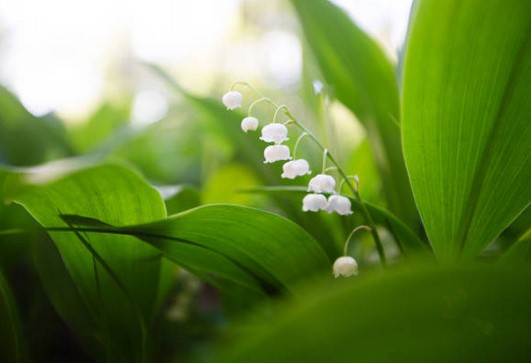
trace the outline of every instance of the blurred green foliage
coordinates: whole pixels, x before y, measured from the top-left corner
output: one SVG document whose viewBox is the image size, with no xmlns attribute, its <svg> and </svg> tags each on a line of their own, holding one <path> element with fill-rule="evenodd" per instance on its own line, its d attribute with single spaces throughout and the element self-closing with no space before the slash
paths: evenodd
<svg viewBox="0 0 531 363">
<path fill-rule="evenodd" d="M 214 89 L 215 98 L 190 93 L 158 65 L 143 65 L 173 99 L 165 117 L 145 126 L 133 121 L 134 100 L 129 89 L 120 100 L 108 99 L 80 122 L 70 123 L 53 114 L 36 117 L 4 86 L 0 90 L 0 362 L 175 362 L 198 361 L 243 362 L 353 360 L 366 362 L 457 361 L 528 361 L 530 329 L 530 188 L 531 125 L 527 120 L 531 105 L 530 3 L 517 0 L 505 2 L 419 0 L 414 4 L 407 43 L 396 67 L 380 47 L 337 7 L 325 0 L 292 0 L 290 16 L 299 18 L 305 52 L 301 88 L 290 98 L 277 90 L 268 90 L 328 146 L 347 173 L 359 175 L 361 200 L 351 195 L 354 215 L 301 212 L 301 201 L 311 176 L 290 180 L 281 179 L 281 165 L 263 163 L 264 144 L 255 133 L 243 133 L 239 127 L 247 107 L 260 96 L 245 88 L 243 110 L 227 111 L 219 99 L 225 89 Z M 344 241 L 354 227 L 372 223 L 382 241 L 390 266 L 382 269 L 370 233 L 354 234 L 347 251 L 359 261 L 360 276 L 341 280 L 332 279 L 332 261 L 343 253 Z M 311 163 L 313 175 L 318 174 L 323 152 L 306 137 L 296 153 Z M 274 107 L 262 103 L 255 108 L 262 125 L 273 120 Z M 291 127 L 287 144 L 292 150 L 299 134 Z M 313 92 L 313 80 L 324 81 L 322 93 Z M 362 217 L 365 207 L 373 220 Z"/>
</svg>

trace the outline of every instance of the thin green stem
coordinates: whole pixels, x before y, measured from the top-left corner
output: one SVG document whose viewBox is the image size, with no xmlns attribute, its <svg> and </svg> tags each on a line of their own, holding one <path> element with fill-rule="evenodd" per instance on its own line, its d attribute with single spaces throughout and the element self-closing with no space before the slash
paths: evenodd
<svg viewBox="0 0 531 363">
<path fill-rule="evenodd" d="M 279 113 L 282 109 L 287 110 L 287 106 L 285 105 L 282 105 L 278 106 L 275 112 L 273 117 L 273 121 L 271 122 L 276 123 L 276 120 Z"/>
<path fill-rule="evenodd" d="M 350 176 L 349 174 L 348 179 L 354 180 L 355 184 L 354 188 L 355 188 L 356 192 L 359 188 L 359 179 L 356 174 L 356 176 Z M 338 191 L 339 194 L 341 194 L 342 188 L 346 180 L 347 179 L 342 179 L 339 186 Z"/>
<path fill-rule="evenodd" d="M 256 105 L 262 102 L 267 102 L 271 104 L 276 107 L 276 104 L 270 99 L 266 97 L 262 97 L 258 99 L 251 103 L 248 109 L 248 116 L 251 116 L 252 110 L 254 107 Z"/>
<path fill-rule="evenodd" d="M 351 239 L 356 232 L 362 229 L 364 229 L 370 232 L 372 231 L 372 228 L 368 226 L 364 225 L 360 225 L 353 229 L 347 238 L 344 247 L 343 254 L 344 256 L 348 256 L 348 246 Z"/>
<path fill-rule="evenodd" d="M 308 135 L 306 132 L 303 132 L 298 138 L 294 146 L 293 151 L 293 159 L 296 160 L 296 155 L 298 147 L 301 141 L 304 137 Z"/>
<path fill-rule="evenodd" d="M 255 93 L 256 94 L 261 98 L 268 98 L 258 91 L 253 87 L 249 84 L 246 82 L 238 81 L 233 83 L 230 89 L 232 92 L 236 86 L 241 85 L 245 86 Z"/>
<path fill-rule="evenodd" d="M 348 175 L 343 170 L 335 159 L 327 150 L 313 133 L 298 121 L 290 112 L 286 107 L 284 113 L 303 131 L 307 133 L 308 135 L 321 150 L 326 153 L 328 158 L 337 168 L 338 173 L 339 173 L 360 205 L 360 211 L 371 229 L 371 233 L 373 237 L 378 254 L 382 264 L 385 267 L 387 263 L 383 245 L 379 236 L 373 219 L 364 202 L 359 195 L 358 188 L 356 188 L 350 183 Z"/>
<path fill-rule="evenodd" d="M 321 174 L 324 174 L 326 171 L 326 161 L 328 153 L 328 150 L 326 149 L 323 150 L 322 166 L 321 170 Z"/>
</svg>

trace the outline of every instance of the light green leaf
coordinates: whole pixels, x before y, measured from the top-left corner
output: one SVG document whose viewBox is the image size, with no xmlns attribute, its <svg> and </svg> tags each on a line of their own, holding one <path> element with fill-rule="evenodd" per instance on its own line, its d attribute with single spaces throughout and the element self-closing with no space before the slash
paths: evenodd
<svg viewBox="0 0 531 363">
<path fill-rule="evenodd" d="M 11 290 L 0 269 L 0 354 L 0 361 L 17 363 L 25 361 L 25 356 L 22 338 L 22 333 L 19 320 L 18 313 L 15 302 L 12 295 Z"/>
<path fill-rule="evenodd" d="M 266 362 L 289 363 L 303 361 L 307 363 L 338 362 L 448 362 L 527 362 L 531 350 L 529 343 L 531 312 L 529 308 L 531 304 L 531 272 L 528 268 L 515 271 L 507 268 L 480 266 L 470 266 L 457 269 L 414 265 L 402 270 L 363 276 L 337 281 L 324 281 L 320 284 L 314 283 L 303 295 L 266 322 L 253 320 L 248 325 L 255 327 L 251 334 L 243 336 L 215 362 L 245 363 L 249 362 L 258 363 Z"/>
<path fill-rule="evenodd" d="M 450 0 L 446 1 L 419 1 L 415 11 L 408 42 L 403 81 L 403 137 L 405 157 L 415 196 L 428 236 L 437 255 L 443 259 L 454 259 L 459 256 L 473 257 L 500 234 L 531 202 L 531 124 L 528 119 L 531 112 L 531 2 L 516 0 L 506 1 Z"/>
<path fill-rule="evenodd" d="M 210 281 L 222 289 L 233 287 L 219 282 L 228 281 L 257 292 L 273 292 L 281 290 L 290 290 L 298 280 L 329 269 L 330 261 L 316 241 L 300 227 L 283 217 L 256 209 L 234 205 L 220 205 L 203 206 L 148 224 L 115 228 L 78 216 L 64 215 L 63 218 L 75 224 L 94 227 L 93 232 L 121 233 L 133 235 L 156 247 L 170 259 L 208 279 L 209 275 L 218 278 Z"/>
<path fill-rule="evenodd" d="M 166 220 L 154 222 L 136 227 L 127 227 L 127 230 L 143 233 L 147 232 L 152 234 L 167 235 L 192 242 L 234 260 L 246 270 L 251 272 L 262 280 L 273 286 L 290 288 L 291 284 L 304 277 L 330 268 L 330 262 L 326 255 L 314 239 L 300 227 L 288 220 L 275 214 L 255 209 L 233 205 L 210 205 L 201 207 L 170 217 Z M 138 236 L 144 240 L 155 241 L 155 239 Z"/>
<path fill-rule="evenodd" d="M 132 362 L 145 360 L 146 348 L 146 335 L 145 326 L 156 312 L 160 275 L 168 272 L 161 269 L 161 255 L 158 251 L 132 237 L 99 234 L 85 235 L 71 233 L 51 232 L 50 235 L 55 243 L 69 274 L 88 310 L 94 314 L 98 321 L 99 333 L 103 338 L 107 360 Z M 44 227 L 69 227 L 60 217 L 61 213 L 78 214 L 120 225 L 140 223 L 164 218 L 166 214 L 164 204 L 159 193 L 145 182 L 139 175 L 123 167 L 115 165 L 104 165 L 79 170 L 57 180 L 37 185 L 27 183 L 27 174 L 11 176 L 7 182 L 8 197 L 25 207 L 32 216 Z M 83 245 L 82 237 L 103 260 L 98 261 L 97 256 Z M 62 317 L 68 317 L 68 311 L 61 311 Z M 60 310 L 62 306 L 56 303 L 55 307 Z M 70 298 L 65 294 L 64 299 Z"/>
<path fill-rule="evenodd" d="M 314 53 L 326 81 L 333 87 L 336 97 L 355 114 L 365 127 L 372 145 L 374 155 L 382 180 L 383 188 L 390 210 L 414 229 L 418 230 L 418 216 L 414 203 L 402 155 L 399 124 L 399 98 L 397 81 L 393 66 L 379 46 L 353 23 L 345 13 L 327 1 L 317 0 L 292 0 L 302 25 L 305 36 Z"/>
</svg>

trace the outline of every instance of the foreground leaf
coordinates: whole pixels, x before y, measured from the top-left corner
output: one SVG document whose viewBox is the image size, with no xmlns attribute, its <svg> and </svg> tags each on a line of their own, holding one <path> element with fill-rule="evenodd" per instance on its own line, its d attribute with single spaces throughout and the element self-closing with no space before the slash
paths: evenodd
<svg viewBox="0 0 531 363">
<path fill-rule="evenodd" d="M 50 235 L 54 241 L 72 281 L 69 285 L 77 290 L 59 297 L 56 291 L 63 291 L 66 287 L 64 279 L 50 280 L 45 285 L 50 292 L 55 307 L 61 316 L 75 328 L 82 319 L 71 314 L 77 314 L 68 309 L 71 304 L 59 301 L 78 294 L 85 306 L 96 318 L 101 342 L 105 348 L 106 360 L 132 362 L 144 360 L 147 348 L 145 326 L 154 315 L 158 295 L 160 275 L 169 272 L 161 270 L 161 257 L 158 251 L 130 236 L 84 235 L 71 233 L 51 232 Z M 28 182 L 28 174 L 12 175 L 7 182 L 8 197 L 26 208 L 31 215 L 44 227 L 69 227 L 60 217 L 61 213 L 81 214 L 120 225 L 147 222 L 165 217 L 164 203 L 158 192 L 147 184 L 139 175 L 123 167 L 114 165 L 104 165 L 76 171 L 57 180 L 35 185 Z M 47 259 L 42 254 L 39 259 Z M 50 259 L 47 263 L 57 263 Z M 80 337 L 87 332 L 79 332 Z M 41 261 L 41 266 L 47 262 Z M 47 270 L 40 268 L 43 273 Z"/>
<path fill-rule="evenodd" d="M 159 221 L 135 226 L 114 227 L 79 216 L 66 215 L 62 217 L 74 224 L 94 227 L 94 232 L 105 233 L 121 233 L 133 235 L 147 242 L 161 251 L 165 256 L 222 288 L 234 288 L 224 284 L 228 281 L 257 292 L 265 293 L 286 290 L 290 291 L 296 282 L 319 272 L 329 272 L 330 262 L 325 253 L 311 236 L 293 222 L 274 214 L 251 208 L 234 205 L 208 205 L 184 212 Z"/>
<path fill-rule="evenodd" d="M 8 284 L 3 275 L 2 271 L 0 271 L 0 354 L 0 361 L 5 362 L 11 362 L 16 363 L 24 361 L 24 351 L 18 314 L 15 302 Z"/>
<path fill-rule="evenodd" d="M 405 60 L 403 87 L 403 136 L 405 156 L 416 200 L 430 240 L 437 255 L 444 259 L 454 259 L 460 256 L 473 257 L 495 238 L 529 205 L 531 198 L 529 183 L 531 179 L 531 124 L 528 119 L 531 112 L 531 2 L 515 0 L 505 2 L 473 0 L 469 1 L 451 0 L 442 2 L 434 1 L 419 1 L 414 15 Z"/>
<path fill-rule="evenodd" d="M 500 267 L 476 266 L 458 269 L 415 266 L 404 270 L 346 280 L 337 286 L 328 281 L 320 285 L 314 284 L 299 301 L 282 310 L 280 316 L 243 337 L 216 362 L 247 362 L 297 362 L 302 360 L 309 363 L 358 361 L 363 362 L 522 362 L 527 361 L 531 350 L 528 339 L 531 332 L 531 293 L 528 288 L 531 283 L 531 272 L 528 268 L 516 271 Z"/>
</svg>

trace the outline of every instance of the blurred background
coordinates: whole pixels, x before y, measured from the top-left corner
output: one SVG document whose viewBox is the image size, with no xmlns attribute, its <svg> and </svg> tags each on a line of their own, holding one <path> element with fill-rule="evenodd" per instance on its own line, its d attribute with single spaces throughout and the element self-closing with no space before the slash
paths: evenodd
<svg viewBox="0 0 531 363">
<path fill-rule="evenodd" d="M 0 162 L 13 165 L 32 165 L 60 157 L 88 154 L 125 159 L 136 165 L 155 183 L 168 184 L 183 183 L 204 184 L 220 163 L 232 158 L 231 140 L 222 140 L 212 127 L 198 121 L 202 116 L 146 64 L 154 64 L 163 68 L 185 91 L 197 96 L 218 98 L 237 80 L 246 81 L 278 102 L 286 104 L 330 145 L 337 145 L 340 160 L 363 143 L 363 132 L 349 111 L 334 102 L 333 91 L 326 87 L 300 34 L 297 19 L 289 3 L 282 1 L 199 0 L 195 1 L 149 0 L 97 0 L 88 2 L 19 0 L 0 0 L 0 85 L 19 99 L 23 107 L 35 117 L 45 118 L 57 129 L 64 129 L 68 145 L 33 151 L 34 157 L 8 150 L 9 137 L 6 122 L 1 124 L 4 144 Z M 411 0 L 335 0 L 363 29 L 378 40 L 391 58 L 396 61 L 404 39 Z M 258 116 L 271 117 L 270 110 L 266 106 L 257 108 Z M 246 92 L 243 113 L 255 95 Z M 315 122 L 327 118 L 320 130 Z M 333 139 L 336 134 L 343 135 L 341 140 Z M 47 144 L 44 139 L 36 144 Z M 35 137 L 47 135 L 38 132 Z"/>
<path fill-rule="evenodd" d="M 124 163 L 139 171 L 162 192 L 170 215 L 206 203 L 238 203 L 275 211 L 286 216 L 302 226 L 318 240 L 331 258 L 340 252 L 346 236 L 359 217 L 340 218 L 336 215 L 301 213 L 301 196 L 242 193 L 242 190 L 279 185 L 306 186 L 309 176 L 292 181 L 280 179 L 281 165 L 263 165 L 262 153 L 264 146 L 256 133 L 243 134 L 238 126 L 250 103 L 259 97 L 245 88 L 238 88 L 244 95 L 243 109 L 239 112 L 225 111 L 220 98 L 235 81 L 245 81 L 280 104 L 285 104 L 333 153 L 348 174 L 360 176 L 363 198 L 381 205 L 385 204 L 370 145 L 363 129 L 350 111 L 334 99 L 334 90 L 327 86 L 301 33 L 296 15 L 287 1 L 231 0 L 96 0 L 83 2 L 63 0 L 0 0 L 0 166 L 30 167 L 47 163 L 45 168 L 51 175 L 73 164 L 106 161 Z M 40 236 L 2 237 L 0 248 L 0 266 L 13 285 L 30 341 L 36 355 L 59 361 L 59 357 L 83 361 L 69 330 L 53 311 L 31 267 L 29 245 Z M 219 326 L 224 318 L 214 292 L 207 287 L 199 288 L 194 278 L 182 273 L 178 276 L 173 298 L 166 311 L 169 324 L 178 324 L 180 329 L 166 328 L 167 350 L 189 352 L 212 334 L 208 329 Z M 390 58 L 397 64 L 406 32 L 411 0 L 334 0 L 359 26 L 377 40 Z M 0 205 L 0 229 L 37 227 L 21 207 Z M 320 169 L 322 154 L 309 142 L 302 142 L 297 155 L 308 159 L 314 169 Z M 271 121 L 274 110 L 266 104 L 259 104 L 253 112 L 264 123 Z M 357 255 L 369 254 L 367 261 L 378 260 L 368 240 L 354 246 Z M 53 326 L 55 330 L 40 330 L 43 325 Z M 289 147 L 298 138 L 290 134 Z"/>
<path fill-rule="evenodd" d="M 299 89 L 303 70 L 303 46 L 299 37 L 296 20 L 288 4 L 282 1 L 197 0 L 193 2 L 187 1 L 155 0 L 70 2 L 66 0 L 55 0 L 44 2 L 33 0 L 1 0 L 0 5 L 0 81 L 14 92 L 31 112 L 37 115 L 56 112 L 70 122 L 82 122 L 85 115 L 95 110 L 106 99 L 124 97 L 124 92 L 132 94 L 134 107 L 133 120 L 139 123 L 149 123 L 163 117 L 169 105 L 168 97 L 135 66 L 140 62 L 149 62 L 167 66 L 183 86 L 190 90 L 208 94 L 221 91 L 218 87 L 228 86 L 235 79 L 250 81 L 262 87 L 281 88 L 292 92 Z M 394 59 L 403 41 L 411 0 L 334 0 L 365 30 L 378 39 Z"/>
</svg>

